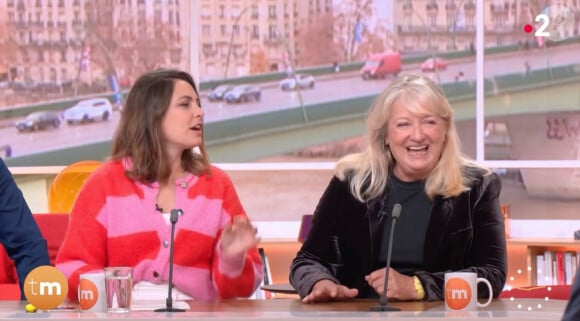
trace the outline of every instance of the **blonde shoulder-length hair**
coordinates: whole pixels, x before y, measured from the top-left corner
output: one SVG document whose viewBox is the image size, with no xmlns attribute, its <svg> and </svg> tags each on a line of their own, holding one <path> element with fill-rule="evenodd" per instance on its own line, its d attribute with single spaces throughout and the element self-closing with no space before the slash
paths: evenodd
<svg viewBox="0 0 580 321">
<path fill-rule="evenodd" d="M 444 119 L 446 126 L 445 144 L 437 164 L 426 179 L 425 190 L 432 201 L 437 194 L 446 197 L 456 196 L 469 189 L 470 184 L 474 177 L 469 174 L 474 171 L 465 171 L 469 167 L 482 168 L 485 174 L 491 171 L 478 165 L 461 154 L 459 138 L 453 120 L 452 109 L 442 90 L 430 79 L 420 75 L 406 74 L 398 77 L 374 100 L 367 117 L 366 147 L 362 152 L 345 156 L 336 163 L 335 174 L 341 180 L 349 179 L 351 193 L 360 201 L 365 202 L 382 195 L 387 185 L 388 176 L 394 165 L 395 161 L 389 149 L 385 144 L 388 123 L 391 116 L 394 103 L 399 100 L 403 100 L 407 109 L 413 113 L 437 115 Z"/>
</svg>

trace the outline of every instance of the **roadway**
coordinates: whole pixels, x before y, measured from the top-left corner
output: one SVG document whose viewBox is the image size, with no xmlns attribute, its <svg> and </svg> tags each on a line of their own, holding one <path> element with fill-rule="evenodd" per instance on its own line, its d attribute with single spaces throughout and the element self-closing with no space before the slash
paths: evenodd
<svg viewBox="0 0 580 321">
<path fill-rule="evenodd" d="M 376 94 L 386 87 L 390 79 L 382 80 L 363 81 L 357 74 L 350 74 L 349 77 L 322 77 L 317 81 L 315 89 L 296 92 L 283 92 L 271 84 L 263 86 L 261 101 L 242 104 L 229 104 L 221 102 L 213 102 L 203 99 L 202 103 L 205 113 L 206 124 L 216 121 L 240 117 L 244 115 L 255 114 L 294 107 L 300 104 L 300 99 L 305 104 L 311 104 L 323 102 L 343 100 L 355 96 Z M 109 121 L 92 123 L 81 125 L 68 125 L 64 123 L 58 129 L 29 133 L 18 133 L 14 127 L 0 128 L 0 145 L 11 144 L 13 151 L 13 156 L 21 156 L 64 148 L 110 140 L 121 115 L 115 111 Z M 510 73 L 525 72 L 525 61 L 529 62 L 532 68 L 546 68 L 550 66 L 566 65 L 580 62 L 577 52 L 580 48 L 579 44 L 557 47 L 516 52 L 491 56 L 486 60 L 485 77 Z M 453 82 L 456 74 L 461 70 L 464 74 L 464 79 L 475 79 L 475 67 L 473 58 L 454 61 L 447 69 L 439 74 L 440 83 Z M 404 71 L 418 72 L 418 65 L 408 66 Z"/>
</svg>

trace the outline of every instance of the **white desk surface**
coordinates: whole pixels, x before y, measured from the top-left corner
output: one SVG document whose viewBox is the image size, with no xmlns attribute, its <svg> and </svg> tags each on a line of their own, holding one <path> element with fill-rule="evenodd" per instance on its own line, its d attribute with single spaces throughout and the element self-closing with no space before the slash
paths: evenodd
<svg viewBox="0 0 580 321">
<path fill-rule="evenodd" d="M 142 320 L 173 319 L 206 320 L 249 320 L 253 319 L 276 320 L 312 320 L 338 318 L 342 321 L 358 320 L 362 319 L 415 320 L 429 321 L 440 320 L 464 320 L 485 319 L 529 321 L 538 320 L 560 320 L 567 302 L 559 300 L 546 301 L 542 299 L 517 299 L 513 301 L 506 299 L 496 299 L 487 308 L 479 308 L 476 312 L 458 313 L 445 312 L 444 302 L 393 302 L 388 304 L 403 310 L 399 312 L 368 312 L 370 307 L 377 305 L 377 300 L 359 300 L 320 304 L 302 304 L 298 299 L 275 299 L 271 300 L 227 300 L 216 302 L 203 302 L 195 301 L 191 302 L 189 311 L 181 313 L 158 313 L 151 311 L 134 311 L 124 314 L 92 313 L 73 311 L 63 311 L 28 313 L 24 312 L 24 302 L 14 301 L 0 301 L 0 320 L 17 319 L 41 319 L 56 320 L 87 319 L 94 320 L 117 319 Z"/>
</svg>

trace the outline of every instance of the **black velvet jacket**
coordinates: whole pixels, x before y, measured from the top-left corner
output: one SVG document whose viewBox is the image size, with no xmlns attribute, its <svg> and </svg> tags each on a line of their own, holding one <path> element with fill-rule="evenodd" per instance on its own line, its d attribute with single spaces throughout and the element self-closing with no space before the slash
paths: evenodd
<svg viewBox="0 0 580 321">
<path fill-rule="evenodd" d="M 577 269 L 575 280 L 571 289 L 571 294 L 563 317 L 561 321 L 576 321 L 580 320 L 580 269 Z"/>
<path fill-rule="evenodd" d="M 425 291 L 425 300 L 444 300 L 444 273 L 450 271 L 472 271 L 491 282 L 494 297 L 499 295 L 503 288 L 506 280 L 506 247 L 504 223 L 499 200 L 501 181 L 496 174 L 484 175 L 482 170 L 470 168 L 466 170 L 467 175 L 474 178 L 470 190 L 452 198 L 437 197 L 434 199 L 429 222 L 425 237 L 424 254 L 424 270 L 414 273 L 421 281 Z M 309 293 L 316 282 L 322 279 L 329 279 L 359 291 L 359 297 L 367 297 L 372 289 L 363 278 L 370 273 L 378 258 L 385 219 L 379 214 L 381 210 L 377 200 L 362 203 L 354 198 L 349 189 L 349 184 L 333 177 L 317 206 L 308 236 L 291 265 L 290 282 L 302 298 Z M 487 286 L 481 286 L 478 291 L 479 297 L 486 297 L 488 293 Z"/>
</svg>

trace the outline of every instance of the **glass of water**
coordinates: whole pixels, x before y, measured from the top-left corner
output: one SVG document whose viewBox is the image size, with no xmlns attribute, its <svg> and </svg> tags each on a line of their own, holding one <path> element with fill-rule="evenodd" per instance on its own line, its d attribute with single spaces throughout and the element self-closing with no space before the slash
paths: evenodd
<svg viewBox="0 0 580 321">
<path fill-rule="evenodd" d="M 132 285 L 132 281 L 133 267 L 105 267 L 105 282 L 107 306 L 107 312 L 120 313 L 130 312 Z"/>
</svg>

